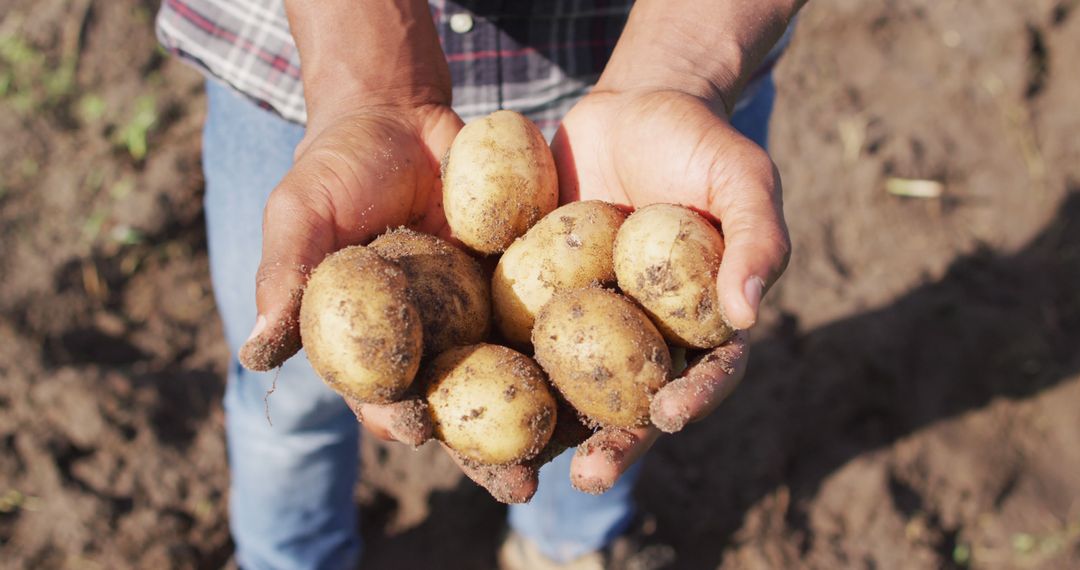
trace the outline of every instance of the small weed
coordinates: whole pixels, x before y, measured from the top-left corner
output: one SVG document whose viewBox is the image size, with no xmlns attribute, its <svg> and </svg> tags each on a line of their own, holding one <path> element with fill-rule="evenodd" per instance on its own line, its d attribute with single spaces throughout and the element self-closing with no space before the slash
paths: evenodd
<svg viewBox="0 0 1080 570">
<path fill-rule="evenodd" d="M 1033 551 L 1037 543 L 1036 538 L 1030 534 L 1026 533 L 1018 533 L 1012 536 L 1012 541 L 1013 550 L 1018 554 L 1028 554 Z"/>
<path fill-rule="evenodd" d="M 47 73 L 43 77 L 43 83 L 46 99 L 50 103 L 55 103 L 66 98 L 74 93 L 75 87 L 75 83 L 76 59 L 70 58 L 64 60 L 57 66 L 55 70 Z"/>
<path fill-rule="evenodd" d="M 18 36 L 8 35 L 0 36 L 0 58 L 2 58 L 10 65 L 18 70 L 24 70 L 30 68 L 43 66 L 44 62 L 44 55 L 30 46 Z"/>
<path fill-rule="evenodd" d="M 158 120 L 155 96 L 147 94 L 139 97 L 135 102 L 135 110 L 128 122 L 118 131 L 115 137 L 115 142 L 126 149 L 135 160 L 142 160 L 146 156 L 148 149 L 148 134 Z"/>
<path fill-rule="evenodd" d="M 105 210 L 98 209 L 90 214 L 84 223 L 82 228 L 83 238 L 85 241 L 94 242 L 100 233 L 106 219 L 107 215 Z"/>
<path fill-rule="evenodd" d="M 58 63 L 49 61 L 45 53 L 35 48 L 18 36 L 8 34 L 0 36 L 0 97 L 7 98 L 18 113 L 27 114 L 60 104 L 74 94 L 76 87 L 75 77 L 77 58 L 68 56 Z"/>
<path fill-rule="evenodd" d="M 100 95 L 89 93 L 80 98 L 77 104 L 77 114 L 84 123 L 95 123 L 103 117 L 107 109 L 107 105 L 104 99 Z"/>
<path fill-rule="evenodd" d="M 10 99 L 13 108 L 19 113 L 23 115 L 28 115 L 35 111 L 39 106 L 39 102 L 30 92 L 16 92 Z"/>
<path fill-rule="evenodd" d="M 135 188 L 135 181 L 133 177 L 129 176 L 125 176 L 118 181 L 109 189 L 109 193 L 112 198 L 117 200 L 125 198 L 133 192 Z"/>
<path fill-rule="evenodd" d="M 970 547 L 966 544 L 962 543 L 957 543 L 953 550 L 952 554 L 953 562 L 958 566 L 967 568 L 971 563 L 972 555 Z"/>
<path fill-rule="evenodd" d="M 21 510 L 25 510 L 32 511 L 37 509 L 38 498 L 33 496 L 24 494 L 18 490 L 10 489 L 0 496 L 0 513 L 12 513 Z"/>
<path fill-rule="evenodd" d="M 1061 528 L 1044 534 L 1036 534 L 1023 532 L 1012 535 L 1011 544 L 1013 555 L 1022 560 L 1033 561 L 1041 561 L 1054 558 L 1061 554 L 1070 544 L 1076 544 L 1080 539 L 1080 521 L 1062 527 Z"/>
<path fill-rule="evenodd" d="M 45 55 L 34 49 L 19 37 L 10 35 L 0 36 L 0 69 L 5 77 L 0 82 L 0 91 L 11 103 L 17 112 L 24 114 L 30 113 L 38 107 L 40 97 L 35 93 L 43 75 L 45 64 Z"/>
<path fill-rule="evenodd" d="M 143 243 L 145 239 L 142 233 L 135 229 L 125 225 L 117 225 L 110 233 L 110 238 L 116 243 L 120 245 L 137 245 Z"/>
<path fill-rule="evenodd" d="M 202 499 L 196 503 L 194 510 L 195 518 L 203 519 L 209 516 L 213 513 L 214 506 L 214 502 L 208 499 Z"/>
</svg>

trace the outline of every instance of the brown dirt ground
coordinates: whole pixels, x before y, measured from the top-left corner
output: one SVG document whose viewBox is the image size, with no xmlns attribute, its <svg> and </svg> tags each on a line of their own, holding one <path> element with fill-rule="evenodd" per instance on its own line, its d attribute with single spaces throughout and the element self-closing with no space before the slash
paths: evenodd
<svg viewBox="0 0 1080 570">
<path fill-rule="evenodd" d="M 654 543 L 675 549 L 675 568 L 1080 568 L 1080 193 L 1080 79 L 1073 56 L 1080 52 L 1080 11 L 1075 0 L 816 0 L 804 12 L 794 44 L 777 71 L 779 94 L 772 149 L 782 172 L 795 253 L 789 271 L 771 296 L 752 342 L 750 376 L 714 417 L 658 444 L 648 460 L 639 493 Z M 0 505 L 0 567 L 215 568 L 229 563 L 225 499 L 226 479 L 221 402 L 226 354 L 210 294 L 200 202 L 199 133 L 203 106 L 199 76 L 156 51 L 151 29 L 153 0 L 0 0 Z M 485 568 L 493 566 L 505 509 L 458 475 L 448 459 L 431 445 L 418 452 L 365 442 L 361 454 L 367 465 L 356 495 L 368 544 L 367 568 Z M 940 199 L 899 198 L 883 191 L 888 177 L 931 178 L 946 183 Z"/>
</svg>

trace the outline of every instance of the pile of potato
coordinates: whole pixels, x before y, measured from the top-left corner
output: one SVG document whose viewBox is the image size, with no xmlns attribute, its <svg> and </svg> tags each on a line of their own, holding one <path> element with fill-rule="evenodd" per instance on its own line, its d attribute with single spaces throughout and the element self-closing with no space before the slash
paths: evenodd
<svg viewBox="0 0 1080 570">
<path fill-rule="evenodd" d="M 518 113 L 500 111 L 464 126 L 443 162 L 443 205 L 454 238 L 474 253 L 498 259 L 492 274 L 463 249 L 439 238 L 405 229 L 392 229 L 366 246 L 351 246 L 327 257 L 312 273 L 301 304 L 301 338 L 313 367 L 334 390 L 358 402 L 391 403 L 412 392 L 425 398 L 437 438 L 466 459 L 493 466 L 520 463 L 538 455 L 550 443 L 559 410 L 575 412 L 590 428 L 648 426 L 650 397 L 673 377 L 670 346 L 706 349 L 721 345 L 732 335 L 719 307 L 715 277 L 725 247 L 721 235 L 708 221 L 685 207 L 663 204 L 644 207 L 627 216 L 622 209 L 599 201 L 576 202 L 557 208 L 558 185 L 552 153 L 537 127 Z"/>
</svg>

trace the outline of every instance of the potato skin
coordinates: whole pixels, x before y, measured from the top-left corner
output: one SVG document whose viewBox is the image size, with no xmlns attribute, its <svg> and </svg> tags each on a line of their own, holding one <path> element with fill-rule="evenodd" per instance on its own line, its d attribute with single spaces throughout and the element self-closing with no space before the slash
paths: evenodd
<svg viewBox="0 0 1080 570">
<path fill-rule="evenodd" d="M 532 359 L 509 348 L 488 344 L 454 348 L 440 355 L 430 364 L 425 374 L 426 394 L 433 423 L 435 437 L 468 459 L 491 465 L 518 463 L 536 456 L 549 442 L 556 423 L 556 403 L 541 369 Z"/>
<path fill-rule="evenodd" d="M 536 358 L 557 388 L 570 404 L 591 421 L 601 426 L 630 428 L 649 425 L 649 408 L 652 395 L 669 381 L 671 376 L 671 357 L 660 333 L 643 312 L 629 300 L 618 294 L 596 286 L 557 293 L 540 311 L 532 335 Z"/>
<path fill-rule="evenodd" d="M 688 208 L 669 204 L 654 204 L 640 209 L 629 216 L 617 235 L 614 251 L 614 265 L 620 290 L 640 304 L 670 343 L 687 348 L 713 348 L 727 341 L 734 334 L 722 311 L 717 292 L 716 277 L 724 250 L 724 242 L 719 232 L 707 220 Z"/>
<path fill-rule="evenodd" d="M 433 357 L 452 347 L 474 344 L 485 339 L 489 331 L 491 309 L 489 284 L 478 262 L 462 250 L 439 238 L 404 228 L 399 228 L 383 234 L 367 246 L 384 258 L 397 263 L 405 273 L 408 284 L 407 291 L 410 299 L 417 307 L 423 328 L 424 354 Z"/>
<path fill-rule="evenodd" d="M 405 273 L 396 265 L 363 246 L 351 246 L 326 257 L 310 276 L 301 305 L 300 328 L 303 344 L 312 366 L 328 385 L 341 394 L 362 402 L 387 403 L 398 399 L 411 384 L 417 372 L 422 353 L 422 326 L 417 309 L 407 295 Z"/>
<path fill-rule="evenodd" d="M 521 114 L 510 111 L 498 111 L 483 118 L 469 123 L 458 133 L 445 159 L 443 170 L 443 207 L 454 237 L 470 248 L 485 255 L 504 251 L 518 237 L 522 235 L 543 216 L 555 209 L 558 197 L 557 177 L 553 158 L 547 143 L 538 128 Z"/>
<path fill-rule="evenodd" d="M 612 258 L 615 236 L 626 215 L 616 207 L 603 201 L 583 201 L 564 205 L 547 215 L 508 248 L 499 261 L 492 282 L 492 298 L 495 317 L 499 329 L 508 340 L 519 345 L 528 345 L 536 315 L 556 291 L 579 288 L 594 284 L 610 284 L 616 281 Z"/>
</svg>

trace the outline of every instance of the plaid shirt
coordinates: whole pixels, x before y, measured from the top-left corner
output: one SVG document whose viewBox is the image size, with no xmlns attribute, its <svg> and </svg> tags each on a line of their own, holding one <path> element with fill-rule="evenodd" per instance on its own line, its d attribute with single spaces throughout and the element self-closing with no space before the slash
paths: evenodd
<svg viewBox="0 0 1080 570">
<path fill-rule="evenodd" d="M 534 0 L 529 2 L 494 0 L 430 0 L 431 9 L 449 66 L 454 87 L 454 108 L 465 121 L 504 108 L 523 112 L 549 135 L 570 107 L 592 86 L 602 71 L 627 20 L 632 0 Z M 157 36 L 164 47 L 208 74 L 219 79 L 288 120 L 304 124 L 306 115 L 297 49 L 289 30 L 282 0 L 163 0 L 157 20 Z M 790 35 L 790 28 L 754 76 L 759 80 L 771 68 Z M 743 103 L 755 92 L 755 80 L 743 92 Z"/>
</svg>

